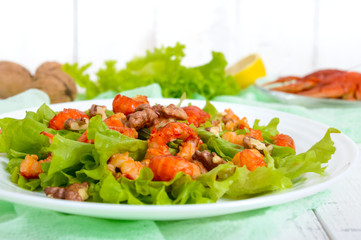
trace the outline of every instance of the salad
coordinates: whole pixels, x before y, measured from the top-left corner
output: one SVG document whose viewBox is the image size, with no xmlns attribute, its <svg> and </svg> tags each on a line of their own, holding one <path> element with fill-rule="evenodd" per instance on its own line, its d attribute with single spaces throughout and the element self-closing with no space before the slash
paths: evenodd
<svg viewBox="0 0 361 240">
<path fill-rule="evenodd" d="M 151 106 L 146 96 L 127 97 L 118 94 L 114 99 L 111 110 L 101 105 L 92 105 L 90 109 L 65 109 L 57 113 L 44 104 L 35 112 L 27 112 L 24 119 L 0 118 L 0 152 L 6 153 L 9 160 L 7 168 L 11 176 L 10 180 L 22 188 L 32 191 L 44 191 L 48 197 L 76 201 L 88 201 L 109 203 L 146 204 L 183 204 L 212 203 L 221 198 L 242 199 L 291 187 L 296 183 L 305 179 L 304 174 L 308 172 L 323 174 L 328 161 L 336 150 L 330 135 L 339 131 L 333 128 L 329 128 L 322 139 L 304 153 L 296 154 L 294 140 L 286 133 L 280 133 L 277 129 L 280 119 L 274 118 L 265 126 L 260 125 L 257 119 L 251 127 L 246 116 L 238 116 L 230 109 L 220 112 L 208 101 L 202 109 L 196 106 L 181 106 L 182 98 L 178 105 L 171 104 L 167 106 L 157 104 Z"/>
</svg>

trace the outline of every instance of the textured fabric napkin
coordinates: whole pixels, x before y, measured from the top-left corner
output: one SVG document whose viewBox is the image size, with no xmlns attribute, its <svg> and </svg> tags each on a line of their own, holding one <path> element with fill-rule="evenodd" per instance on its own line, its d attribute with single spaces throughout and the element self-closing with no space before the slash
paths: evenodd
<svg viewBox="0 0 361 240">
<path fill-rule="evenodd" d="M 239 239 L 269 239 L 277 237 L 287 221 L 318 207 L 329 197 L 330 191 L 325 191 L 313 196 L 281 205 L 250 211 L 209 218 L 175 221 L 133 221 L 101 219 L 61 213 L 14 204 L 4 201 L 0 201 L 0 239 L 133 239 Z M 357 143 L 361 143 L 361 136 L 357 133 L 357 129 L 361 129 L 361 121 L 360 123 L 361 112 L 359 108 L 328 108 L 308 109 L 304 107 L 280 104 L 276 100 L 266 97 L 255 88 L 251 87 L 241 92 L 238 96 L 222 96 L 213 100 L 219 101 L 238 103 L 256 106 L 260 106 L 288 112 L 316 120 L 339 129 L 349 136 Z M 41 103 L 49 101 L 43 95 L 33 94 L 32 90 L 11 98 L 10 102 L 28 103 L 26 106 L 17 104 L 10 106 L 9 100 L 0 100 L 0 108 L 1 112 L 11 111 L 22 107 L 40 106 Z M 153 97 L 162 97 L 160 87 L 155 84 L 149 86 L 122 93 L 128 96 L 143 94 Z M 114 92 L 103 93 L 99 98 L 114 98 Z"/>
</svg>

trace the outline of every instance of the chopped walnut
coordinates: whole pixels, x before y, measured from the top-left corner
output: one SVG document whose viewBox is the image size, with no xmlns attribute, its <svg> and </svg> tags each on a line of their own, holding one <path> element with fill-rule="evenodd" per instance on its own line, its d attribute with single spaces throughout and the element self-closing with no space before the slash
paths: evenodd
<svg viewBox="0 0 361 240">
<path fill-rule="evenodd" d="M 73 131 L 86 130 L 88 128 L 89 120 L 89 119 L 84 117 L 82 118 L 76 119 L 70 118 L 65 121 L 64 124 L 65 129 L 71 130 Z"/>
<path fill-rule="evenodd" d="M 101 119 L 104 120 L 107 118 L 106 112 L 107 108 L 105 106 L 101 105 L 99 105 L 93 104 L 89 110 L 89 113 L 90 117 L 94 117 L 94 116 L 99 115 L 103 118 Z"/>
<path fill-rule="evenodd" d="M 142 110 L 134 112 L 135 113 L 130 114 L 127 116 L 128 120 L 127 125 L 131 128 L 140 129 L 142 128 L 151 126 L 153 122 L 157 117 L 158 119 L 158 115 L 155 111 L 148 107 L 149 108 L 141 108 L 137 107 Z M 139 106 L 146 105 L 144 104 L 143 104 Z"/>
<path fill-rule="evenodd" d="M 89 184 L 86 182 L 84 182 L 80 184 L 79 183 L 75 183 L 67 187 L 65 193 L 65 199 L 67 200 L 80 201 L 84 201 L 89 198 L 87 191 L 89 187 Z"/>
<path fill-rule="evenodd" d="M 64 188 L 65 187 L 47 187 L 43 190 L 47 196 L 51 198 L 62 199 L 76 201 L 85 201 L 89 197 L 87 192 L 90 185 L 86 182 L 84 182 L 80 184 L 79 183 L 75 183 Z"/>
<path fill-rule="evenodd" d="M 205 150 L 201 152 L 198 150 L 196 150 L 192 157 L 195 160 L 197 160 L 202 163 L 205 168 L 209 171 L 221 164 L 223 164 L 227 162 L 224 160 L 215 153 L 214 152 L 210 153 L 209 151 Z"/>
<path fill-rule="evenodd" d="M 165 107 L 159 104 L 155 104 L 157 105 L 153 105 L 151 108 L 159 115 L 163 114 L 162 113 L 162 109 Z"/>
<path fill-rule="evenodd" d="M 222 127 L 220 123 L 217 124 L 211 127 L 205 128 L 205 130 L 214 134 L 218 137 L 220 137 L 219 133 L 222 131 Z"/>
<path fill-rule="evenodd" d="M 243 142 L 245 148 L 250 149 L 256 149 L 261 152 L 264 153 L 264 151 L 266 151 L 270 153 L 272 152 L 273 148 L 271 144 L 266 145 L 266 144 L 254 138 L 249 136 L 245 136 Z"/>
<path fill-rule="evenodd" d="M 188 115 L 186 113 L 182 108 L 178 107 L 173 104 L 171 104 L 166 107 L 163 107 L 161 113 L 162 111 L 163 116 L 167 118 L 174 118 L 178 120 L 186 120 L 188 119 Z"/>
<path fill-rule="evenodd" d="M 172 122 L 176 120 L 186 120 L 188 117 L 184 110 L 172 104 L 166 107 L 158 104 L 151 107 L 149 104 L 141 104 L 136 108 L 134 113 L 127 115 L 128 121 L 127 125 L 132 128 L 139 129 L 155 125 L 156 127 L 163 126 L 167 123 Z"/>
<path fill-rule="evenodd" d="M 65 188 L 59 187 L 46 187 L 44 190 L 45 194 L 49 197 L 52 198 L 61 199 L 65 199 Z"/>
</svg>

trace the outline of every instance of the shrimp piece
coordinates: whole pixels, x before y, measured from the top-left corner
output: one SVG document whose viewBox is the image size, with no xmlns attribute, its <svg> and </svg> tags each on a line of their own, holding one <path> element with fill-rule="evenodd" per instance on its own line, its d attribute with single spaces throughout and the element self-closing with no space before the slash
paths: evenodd
<svg viewBox="0 0 361 240">
<path fill-rule="evenodd" d="M 225 129 L 232 131 L 239 129 L 250 128 L 248 121 L 246 117 L 244 117 L 241 119 L 236 115 L 234 113 L 231 109 L 227 109 L 225 110 L 225 114 L 222 119 L 222 120 L 225 124 Z"/>
<path fill-rule="evenodd" d="M 249 136 L 254 138 L 260 141 L 263 141 L 263 138 L 261 130 L 257 130 L 250 128 L 248 134 L 247 132 L 246 136 Z"/>
<path fill-rule="evenodd" d="M 274 144 L 278 146 L 289 147 L 290 147 L 295 150 L 295 146 L 294 141 L 289 135 L 283 134 L 279 134 L 272 138 Z"/>
<path fill-rule="evenodd" d="M 149 104 L 149 103 L 146 96 L 143 96 L 139 95 L 135 97 L 131 98 L 119 94 L 115 96 L 115 97 L 112 104 L 113 108 L 113 112 L 116 113 L 120 112 L 126 114 L 124 115 L 128 115 L 135 112 L 135 110 L 139 105 L 144 104 Z"/>
<path fill-rule="evenodd" d="M 50 162 L 52 158 L 52 155 L 48 156 L 48 158 L 47 159 L 38 161 L 38 156 L 36 155 L 31 155 L 27 154 L 25 157 L 25 159 L 21 162 L 20 167 L 20 174 L 25 177 L 29 179 L 36 178 L 38 178 L 39 174 L 43 172 L 41 168 L 41 163 L 46 162 Z"/>
<path fill-rule="evenodd" d="M 60 130 L 65 129 L 64 124 L 66 120 L 70 118 L 74 119 L 78 119 L 85 118 L 89 119 L 89 116 L 85 113 L 76 109 L 64 109 L 64 110 L 60 112 L 52 118 L 49 122 L 49 123 L 48 127 L 53 129 L 56 130 Z"/>
<path fill-rule="evenodd" d="M 150 159 L 145 159 L 141 161 L 142 165 L 145 167 L 149 167 Z"/>
<path fill-rule="evenodd" d="M 241 167 L 245 165 L 249 171 L 254 171 L 256 168 L 266 166 L 266 164 L 264 160 L 264 157 L 258 150 L 254 149 L 245 149 L 233 156 L 232 162 L 236 165 Z"/>
<path fill-rule="evenodd" d="M 238 127 L 239 129 L 250 128 L 249 124 L 248 123 L 248 119 L 245 117 L 244 117 L 238 121 Z"/>
<path fill-rule="evenodd" d="M 237 135 L 237 133 L 235 132 L 227 132 L 222 135 L 222 138 L 228 141 L 229 142 L 242 146 L 244 146 L 244 142 L 243 144 L 244 138 L 245 136 L 249 136 L 254 138 L 260 141 L 263 141 L 263 137 L 261 132 L 260 130 L 256 130 L 251 128 L 248 133 L 244 134 Z"/>
<path fill-rule="evenodd" d="M 164 156 L 156 156 L 150 159 L 149 167 L 153 172 L 154 176 L 153 180 L 158 181 L 169 181 L 173 179 L 178 172 L 183 172 L 193 178 L 197 178 L 200 174 L 200 167 L 196 164 L 188 161 L 182 158 L 170 155 Z"/>
<path fill-rule="evenodd" d="M 117 131 L 124 135 L 132 138 L 136 138 L 138 137 L 138 133 L 135 128 L 129 128 L 124 125 L 124 123 L 126 120 L 126 118 L 124 114 L 122 113 L 117 113 L 113 115 L 112 115 L 106 119 L 104 121 L 109 128 L 110 129 Z"/>
<path fill-rule="evenodd" d="M 124 122 L 126 121 L 126 117 L 123 113 L 119 112 L 119 113 L 114 114 L 104 120 L 104 121 L 107 126 L 120 127 L 124 127 Z"/>
<path fill-rule="evenodd" d="M 148 149 L 145 158 L 151 158 L 155 156 L 164 155 L 171 155 L 167 143 L 178 139 L 184 140 L 183 141 L 176 156 L 184 158 L 187 160 L 191 160 L 194 153 L 198 148 L 201 141 L 198 136 L 194 130 L 184 123 L 176 122 L 172 122 L 165 125 L 164 127 L 157 130 L 153 128 L 150 139 L 148 141 Z"/>
<path fill-rule="evenodd" d="M 243 142 L 245 135 L 241 134 L 239 135 L 238 136 L 236 132 L 227 132 L 222 135 L 222 138 L 229 142 L 242 146 L 244 146 L 243 143 Z"/>
<path fill-rule="evenodd" d="M 107 167 L 109 171 L 111 171 L 116 179 L 121 178 L 119 177 L 123 176 L 132 180 L 138 178 L 141 169 L 144 167 L 141 162 L 137 161 L 135 161 L 130 157 L 128 152 L 124 152 L 126 153 L 119 153 L 112 156 L 108 161 Z"/>
<path fill-rule="evenodd" d="M 187 121 L 188 121 L 189 124 L 193 124 L 196 126 L 194 127 L 199 127 L 200 124 L 205 123 L 209 118 L 210 120 L 210 115 L 198 107 L 196 106 L 187 106 L 182 108 L 186 113 L 188 117 Z"/>
</svg>

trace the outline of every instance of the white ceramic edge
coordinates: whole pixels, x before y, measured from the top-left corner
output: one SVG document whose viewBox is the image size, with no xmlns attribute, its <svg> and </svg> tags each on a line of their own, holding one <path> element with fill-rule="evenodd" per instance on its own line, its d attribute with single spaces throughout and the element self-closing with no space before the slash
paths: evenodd
<svg viewBox="0 0 361 240">
<path fill-rule="evenodd" d="M 355 158 L 351 160 L 343 171 L 324 182 L 321 182 L 303 189 L 286 191 L 281 191 L 282 194 L 272 195 L 265 195 L 249 199 L 239 200 L 208 204 L 172 205 L 139 205 L 115 204 L 84 202 L 80 203 L 76 202 L 53 199 L 39 196 L 33 196 L 20 193 L 4 191 L 0 188 L 0 199 L 24 205 L 57 211 L 88 216 L 105 218 L 137 220 L 141 219 L 152 220 L 175 220 L 215 216 L 255 209 L 281 204 L 309 196 L 321 191 L 329 187 L 343 177 L 355 167 L 357 162 L 360 158 L 359 148 L 350 138 L 341 133 L 342 137 L 353 147 Z M 315 121 L 288 113 L 256 107 L 251 108 L 269 112 L 276 113 L 280 116 L 291 116 L 327 128 L 328 126 Z M 94 103 L 101 104 L 109 104 L 109 99 L 104 100 L 96 100 L 84 101 L 90 105 Z M 51 105 L 51 107 L 72 107 L 68 105 L 76 105 L 81 102 L 75 102 L 71 103 L 64 103 Z M 214 105 L 227 104 L 227 107 L 246 106 L 240 104 L 217 102 L 212 102 Z M 24 112 L 24 110 L 19 110 L 13 112 L 0 115 L 0 118 L 8 117 L 15 113 Z M 200 104 L 205 102 L 200 100 L 188 100 L 184 103 L 191 102 Z M 166 101 L 177 103 L 180 99 L 166 99 Z M 165 99 L 149 99 L 155 102 L 160 102 L 165 101 Z M 155 216 L 154 212 L 163 213 Z M 33 111 L 39 107 L 26 110 Z M 141 211 L 141 218 L 138 216 Z"/>
</svg>

